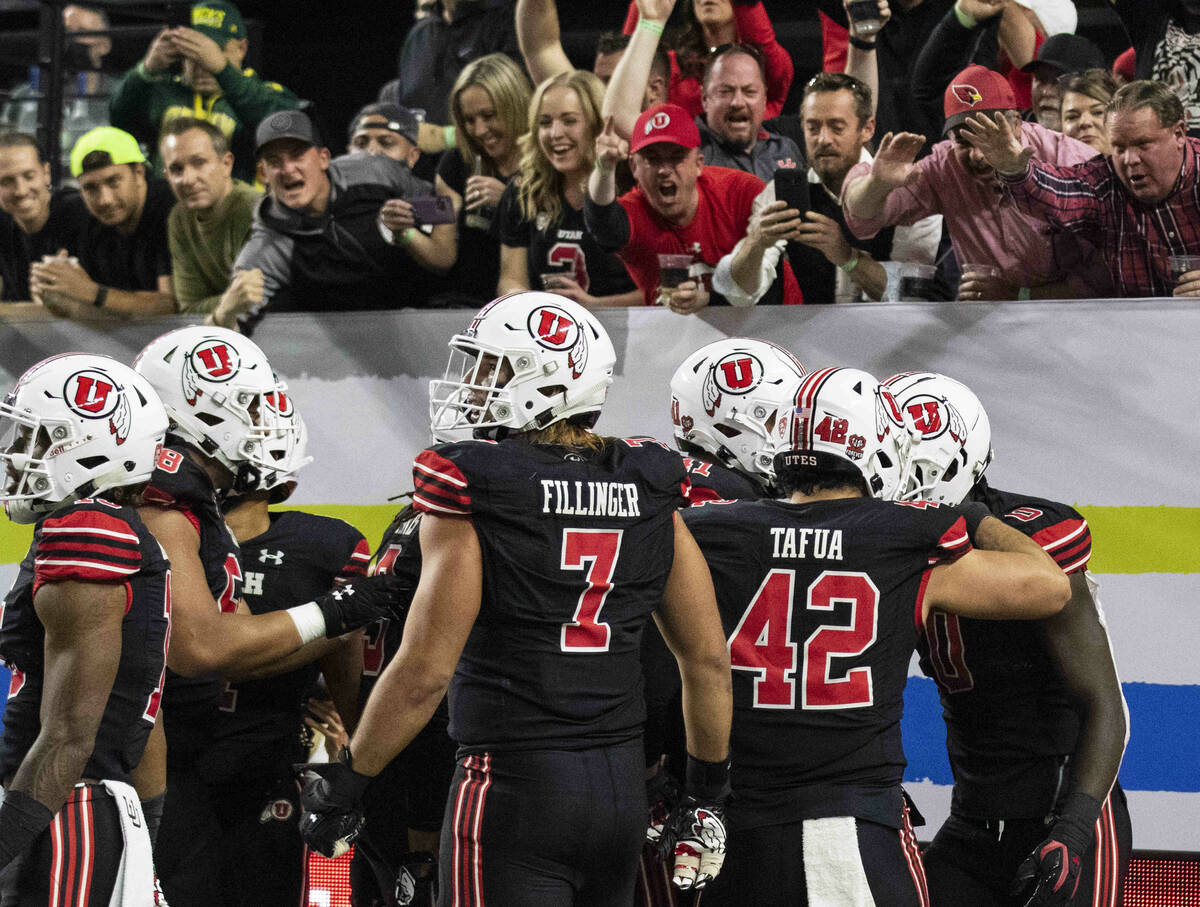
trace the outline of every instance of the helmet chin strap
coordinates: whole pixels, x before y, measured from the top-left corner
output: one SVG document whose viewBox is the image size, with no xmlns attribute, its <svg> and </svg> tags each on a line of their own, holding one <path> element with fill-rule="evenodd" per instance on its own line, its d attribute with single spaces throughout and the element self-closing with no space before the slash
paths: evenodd
<svg viewBox="0 0 1200 907">
<path fill-rule="evenodd" d="M 230 491 L 236 494 L 240 495 L 257 489 L 261 480 L 262 474 L 258 467 L 248 461 L 240 461 L 235 471 Z"/>
<path fill-rule="evenodd" d="M 46 515 L 71 505 L 82 499 L 92 497 L 114 487 L 120 486 L 129 474 L 122 466 L 118 466 L 82 484 L 58 501 L 51 501 L 44 499 L 29 499 L 5 502 L 5 511 L 11 521 L 22 524 L 34 523 Z"/>
</svg>

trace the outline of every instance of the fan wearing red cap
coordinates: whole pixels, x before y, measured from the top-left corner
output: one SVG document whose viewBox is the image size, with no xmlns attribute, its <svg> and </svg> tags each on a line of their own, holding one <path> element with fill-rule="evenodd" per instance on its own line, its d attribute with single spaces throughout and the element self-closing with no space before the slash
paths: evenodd
<svg viewBox="0 0 1200 907">
<path fill-rule="evenodd" d="M 862 240 L 872 237 L 883 228 L 942 213 L 958 263 L 988 266 L 977 269 L 966 268 L 959 289 L 960 299 L 1102 297 L 1112 290 L 1096 248 L 1070 233 L 1050 234 L 1038 220 L 1019 208 L 1004 192 L 989 162 L 961 136 L 969 118 L 986 116 L 1008 122 L 1011 133 L 1036 159 L 1063 167 L 1082 162 L 1096 155 L 1091 147 L 1034 123 L 1019 121 L 1010 83 L 999 73 L 973 64 L 952 77 L 944 94 L 944 136 L 921 161 L 914 160 L 925 139 L 910 132 L 884 135 L 873 162 L 856 164 L 844 180 L 843 211 L 849 229 Z"/>
<path fill-rule="evenodd" d="M 596 167 L 589 180 L 584 212 L 588 231 L 602 247 L 618 253 L 648 305 L 655 303 L 659 288 L 659 253 L 690 256 L 689 280 L 671 290 L 668 306 L 679 314 L 691 314 L 710 304 L 728 304 L 728 300 L 711 292 L 711 276 L 720 258 L 729 253 L 746 233 L 754 200 L 765 184 L 756 176 L 738 170 L 705 166 L 698 128 L 690 115 L 679 105 L 663 104 L 647 109 L 636 119 L 628 143 L 618 135 L 611 116 L 596 141 Z M 638 186 L 617 200 L 614 167 L 627 154 Z M 799 302 L 799 290 L 789 266 L 785 265 L 781 286 L 784 301 Z"/>
</svg>

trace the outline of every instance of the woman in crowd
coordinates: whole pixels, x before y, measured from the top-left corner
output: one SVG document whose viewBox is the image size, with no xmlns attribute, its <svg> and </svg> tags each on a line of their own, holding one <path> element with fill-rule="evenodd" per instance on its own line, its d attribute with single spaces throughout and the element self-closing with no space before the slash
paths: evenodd
<svg viewBox="0 0 1200 907">
<path fill-rule="evenodd" d="M 450 267 L 456 263 L 454 298 L 475 308 L 493 297 L 499 276 L 500 245 L 493 222 L 507 182 L 516 174 L 520 161 L 519 139 L 528 132 L 527 112 L 530 108 L 532 89 L 523 71 L 507 55 L 495 53 L 470 62 L 458 76 L 451 91 L 449 107 L 456 134 L 456 147 L 442 155 L 435 182 L 437 194 L 451 197 L 457 214 L 455 241 L 441 250 Z"/>
<path fill-rule="evenodd" d="M 734 43 L 752 44 L 761 52 L 767 91 L 766 118 L 773 118 L 781 113 L 793 79 L 794 67 L 790 54 L 777 41 L 772 24 L 760 0 L 685 0 L 683 7 L 685 27 L 669 54 L 672 66 L 668 100 L 682 106 L 695 116 L 703 112 L 701 97 L 703 73 L 709 55 L 717 48 Z M 623 30 L 631 34 L 638 21 L 637 0 L 631 0 Z"/>
<path fill-rule="evenodd" d="M 1063 91 L 1061 106 L 1062 130 L 1064 134 L 1094 147 L 1100 154 L 1108 154 L 1112 151 L 1105 127 L 1105 113 L 1108 103 L 1117 89 L 1117 82 L 1107 70 L 1092 69 L 1065 77 L 1062 83 Z"/>
<path fill-rule="evenodd" d="M 528 132 L 520 138 L 521 155 L 519 173 L 503 192 L 497 216 L 500 245 L 500 274 L 497 295 L 532 289 L 551 290 L 590 308 L 641 304 L 642 299 L 619 258 L 602 250 L 588 234 L 583 221 L 583 206 L 587 179 L 594 165 L 594 141 L 601 128 L 600 113 L 605 87 L 593 73 L 577 70 L 558 74 L 537 86 L 530 108 Z"/>
</svg>

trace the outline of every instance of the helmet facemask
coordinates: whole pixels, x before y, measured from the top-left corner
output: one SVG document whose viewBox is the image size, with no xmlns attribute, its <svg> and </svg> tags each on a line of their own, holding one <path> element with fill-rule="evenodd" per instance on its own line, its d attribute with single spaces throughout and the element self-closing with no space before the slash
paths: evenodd
<svg viewBox="0 0 1200 907">
<path fill-rule="evenodd" d="M 28 524 L 81 498 L 94 496 L 116 487 L 136 485 L 150 478 L 167 424 L 166 415 L 154 392 L 125 366 L 106 357 L 66 353 L 43 361 L 27 371 L 0 407 L 0 498 L 11 521 Z"/>
<path fill-rule="evenodd" d="M 565 419 L 592 426 L 608 393 L 616 357 L 606 333 L 590 312 L 572 301 L 546 293 L 528 292 L 499 298 L 480 310 L 466 331 L 450 339 L 450 355 L 443 378 L 430 383 L 430 425 L 436 442 L 449 442 L 473 439 L 502 440 L 508 433 L 540 430 Z"/>
</svg>

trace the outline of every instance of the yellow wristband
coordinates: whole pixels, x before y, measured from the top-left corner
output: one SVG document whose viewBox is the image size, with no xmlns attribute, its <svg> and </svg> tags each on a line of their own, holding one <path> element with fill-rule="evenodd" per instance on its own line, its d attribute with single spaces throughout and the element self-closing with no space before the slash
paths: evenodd
<svg viewBox="0 0 1200 907">
<path fill-rule="evenodd" d="M 659 36 L 663 34 L 664 30 L 664 26 L 660 23 L 648 19 L 640 18 L 638 24 L 637 28 L 645 30 Z"/>
<path fill-rule="evenodd" d="M 456 127 L 453 125 L 448 125 L 443 128 L 444 141 L 446 149 L 454 148 L 456 143 Z"/>
</svg>

